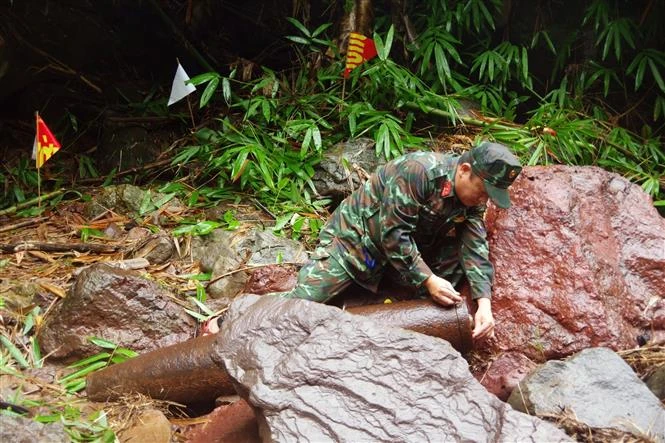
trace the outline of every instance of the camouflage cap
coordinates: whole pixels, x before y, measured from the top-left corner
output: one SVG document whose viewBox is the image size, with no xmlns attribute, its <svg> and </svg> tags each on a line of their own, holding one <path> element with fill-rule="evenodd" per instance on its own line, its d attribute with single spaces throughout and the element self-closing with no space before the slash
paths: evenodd
<svg viewBox="0 0 665 443">
<path fill-rule="evenodd" d="M 511 185 L 522 169 L 520 162 L 510 151 L 507 147 L 501 144 L 489 142 L 484 142 L 474 147 L 469 151 L 471 155 L 471 165 L 473 173 L 483 179 L 486 191 L 490 199 L 498 206 L 502 208 L 508 208 L 510 205 L 510 200 L 507 188 Z"/>
</svg>

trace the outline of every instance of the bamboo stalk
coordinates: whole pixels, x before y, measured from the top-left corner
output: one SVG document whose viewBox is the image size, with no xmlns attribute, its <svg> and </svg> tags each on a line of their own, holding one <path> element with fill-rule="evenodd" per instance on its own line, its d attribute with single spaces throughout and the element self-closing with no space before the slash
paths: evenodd
<svg viewBox="0 0 665 443">
<path fill-rule="evenodd" d="M 81 252 L 87 252 L 108 253 L 115 252 L 118 248 L 118 246 L 98 244 L 74 243 L 52 243 L 30 242 L 19 242 L 21 243 L 7 244 L 0 244 L 0 251 L 11 253 L 15 252 L 36 250 L 40 251 L 55 252 L 68 252 L 72 251 Z"/>
<path fill-rule="evenodd" d="M 0 233 L 3 232 L 9 231 L 20 228 L 33 225 L 41 222 L 48 219 L 48 217 L 38 217 L 40 218 L 35 218 L 4 226 L 0 227 Z"/>
<path fill-rule="evenodd" d="M 19 203 L 14 206 L 5 209 L 0 211 L 0 216 L 5 215 L 11 214 L 17 211 L 17 210 L 32 206 L 36 204 L 40 204 L 46 200 L 63 193 L 65 189 L 61 189 L 45 194 L 41 196 Z"/>
<path fill-rule="evenodd" d="M 424 112 L 433 115 L 449 119 L 455 119 L 459 120 L 465 124 L 475 126 L 490 126 L 498 129 L 507 130 L 513 130 L 520 129 L 520 127 L 513 126 L 501 123 L 497 121 L 486 121 L 463 116 L 455 116 L 443 110 L 426 105 L 421 105 L 414 102 L 408 102 L 403 105 L 410 109 Z"/>
</svg>

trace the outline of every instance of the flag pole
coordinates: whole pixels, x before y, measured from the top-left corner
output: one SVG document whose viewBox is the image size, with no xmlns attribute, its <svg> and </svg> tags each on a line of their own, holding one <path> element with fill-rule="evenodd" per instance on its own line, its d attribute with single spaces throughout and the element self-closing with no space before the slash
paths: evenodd
<svg viewBox="0 0 665 443">
<path fill-rule="evenodd" d="M 37 143 L 37 151 L 35 156 L 36 160 L 37 177 L 38 191 L 38 199 L 37 201 L 38 207 L 41 207 L 41 182 L 39 162 L 39 153 L 38 144 L 39 142 L 37 138 L 34 143 Z M 38 111 L 35 111 L 35 135 L 38 131 L 38 120 L 39 118 Z M 34 145 L 33 148 L 34 150 Z"/>
<path fill-rule="evenodd" d="M 341 116 L 343 111 L 343 107 L 345 99 L 345 92 L 346 82 L 346 78 L 344 78 L 343 81 L 342 95 L 340 105 L 339 111 L 340 115 L 340 123 L 341 121 Z"/>
<path fill-rule="evenodd" d="M 196 126 L 194 118 L 191 104 L 189 95 L 186 97 L 190 115 L 191 120 L 192 124 L 192 132 L 194 131 Z"/>
<path fill-rule="evenodd" d="M 186 96 L 189 111 L 192 124 L 192 130 L 193 132 L 196 126 L 191 105 L 189 94 Z M 180 66 L 179 58 L 177 56 L 176 58 L 177 64 Z"/>
</svg>

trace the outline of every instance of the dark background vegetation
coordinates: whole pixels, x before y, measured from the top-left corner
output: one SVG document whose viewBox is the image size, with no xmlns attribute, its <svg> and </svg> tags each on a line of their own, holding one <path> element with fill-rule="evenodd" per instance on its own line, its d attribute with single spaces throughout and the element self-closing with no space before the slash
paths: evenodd
<svg viewBox="0 0 665 443">
<path fill-rule="evenodd" d="M 41 171 L 44 190 L 79 184 L 182 179 L 197 187 L 242 189 L 273 197 L 271 204 L 286 201 L 297 209 L 311 205 L 309 177 L 322 152 L 334 143 L 354 136 L 369 136 L 377 140 L 377 154 L 391 157 L 410 149 L 424 148 L 451 134 L 502 140 L 530 164 L 562 163 L 598 165 L 620 173 L 637 182 L 662 205 L 665 156 L 662 145 L 665 116 L 664 0 L 522 1 L 470 0 L 446 1 L 336 1 L 93 0 L 0 0 L 0 153 L 3 157 L 1 206 L 6 207 L 35 196 L 37 178 L 30 155 L 34 133 L 34 112 L 38 110 L 64 147 Z M 352 78 L 344 84 L 341 79 L 345 41 L 352 29 L 376 36 L 390 51 L 353 72 Z M 186 99 L 168 109 L 166 104 L 177 59 L 199 84 L 197 93 L 191 96 L 192 117 Z M 156 162 L 160 167 L 143 168 Z"/>
</svg>

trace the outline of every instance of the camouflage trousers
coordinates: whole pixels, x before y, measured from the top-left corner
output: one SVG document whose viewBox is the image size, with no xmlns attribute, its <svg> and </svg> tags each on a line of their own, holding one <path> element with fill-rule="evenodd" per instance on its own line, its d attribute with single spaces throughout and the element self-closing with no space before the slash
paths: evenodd
<svg viewBox="0 0 665 443">
<path fill-rule="evenodd" d="M 346 289 L 354 282 L 354 278 L 340 265 L 337 259 L 324 252 L 323 254 L 318 251 L 314 255 L 321 258 L 312 259 L 300 269 L 298 276 L 298 281 L 296 287 L 288 292 L 277 294 L 286 298 L 296 298 L 325 303 Z M 437 249 L 434 254 L 423 254 L 423 258 L 434 274 L 449 281 L 456 287 L 461 282 L 465 275 L 459 256 L 459 243 L 455 241 L 449 241 Z M 390 279 L 390 285 L 394 284 L 417 292 L 419 296 L 424 297 L 429 295 L 424 285 L 418 288 L 411 287 L 402 276 L 389 265 L 376 271 L 383 274 L 382 279 Z"/>
</svg>

